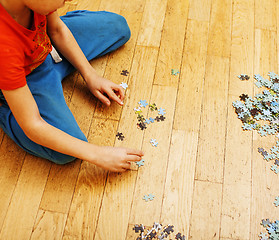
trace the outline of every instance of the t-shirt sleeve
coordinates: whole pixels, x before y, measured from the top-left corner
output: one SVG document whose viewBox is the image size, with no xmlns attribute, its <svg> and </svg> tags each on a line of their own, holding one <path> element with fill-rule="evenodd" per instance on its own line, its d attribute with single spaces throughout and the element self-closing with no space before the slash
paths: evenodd
<svg viewBox="0 0 279 240">
<path fill-rule="evenodd" d="M 15 47 L 6 46 L 2 46 L 0 49 L 0 89 L 3 90 L 12 90 L 26 85 L 26 79 L 24 65 L 24 55 L 19 52 Z"/>
</svg>

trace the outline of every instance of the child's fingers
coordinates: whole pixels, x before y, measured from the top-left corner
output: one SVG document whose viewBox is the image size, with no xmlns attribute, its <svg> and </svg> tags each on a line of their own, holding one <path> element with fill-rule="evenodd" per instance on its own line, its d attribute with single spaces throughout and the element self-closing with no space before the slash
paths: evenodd
<svg viewBox="0 0 279 240">
<path fill-rule="evenodd" d="M 116 95 L 114 91 L 111 90 L 109 93 L 109 97 L 116 102 L 121 105 L 123 105 L 123 103 L 120 98 Z"/>
<path fill-rule="evenodd" d="M 110 105 L 110 102 L 108 98 L 103 95 L 103 94 L 98 91 L 97 91 L 95 96 L 103 103 L 108 106 Z"/>
<path fill-rule="evenodd" d="M 145 153 L 141 150 L 133 149 L 127 149 L 126 152 L 128 155 L 132 155 L 143 156 L 144 154 Z"/>
<path fill-rule="evenodd" d="M 135 155 L 128 155 L 126 159 L 127 161 L 132 162 L 136 162 L 141 160 L 142 159 L 141 156 Z"/>
<path fill-rule="evenodd" d="M 122 165 L 122 167 L 126 170 L 131 168 L 131 164 L 128 162 Z"/>
<path fill-rule="evenodd" d="M 116 86 L 115 90 L 119 93 L 120 97 L 120 100 L 123 101 L 124 99 L 124 92 L 123 88 L 117 85 Z"/>
</svg>

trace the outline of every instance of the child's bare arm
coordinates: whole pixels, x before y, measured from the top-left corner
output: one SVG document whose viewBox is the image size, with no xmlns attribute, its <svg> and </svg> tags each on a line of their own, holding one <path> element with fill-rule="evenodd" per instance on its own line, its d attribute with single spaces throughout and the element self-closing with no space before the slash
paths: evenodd
<svg viewBox="0 0 279 240">
<path fill-rule="evenodd" d="M 69 29 L 59 17 L 56 11 L 47 17 L 48 34 L 51 40 L 54 45 L 62 54 L 82 75 L 87 84 L 90 91 L 105 104 L 109 106 L 110 104 L 110 99 L 115 100 L 118 104 L 123 105 L 124 93 L 123 89 L 118 85 L 110 81 L 99 76 L 94 69 L 87 60 Z M 109 98 L 106 97 L 107 94 Z"/>
<path fill-rule="evenodd" d="M 110 171 L 124 171 L 130 167 L 129 161 L 139 161 L 143 155 L 142 151 L 123 148 L 102 147 L 91 144 L 73 137 L 54 127 L 44 121 L 40 115 L 37 105 L 27 85 L 26 86 L 13 90 L 2 90 L 4 95 L 15 118 L 18 123 L 27 136 L 33 141 L 41 145 L 62 153 L 76 157 L 90 162 Z"/>
</svg>

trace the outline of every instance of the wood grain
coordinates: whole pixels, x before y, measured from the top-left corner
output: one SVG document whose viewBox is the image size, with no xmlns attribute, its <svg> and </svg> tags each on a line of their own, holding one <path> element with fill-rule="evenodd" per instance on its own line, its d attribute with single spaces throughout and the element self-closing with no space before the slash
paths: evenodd
<svg viewBox="0 0 279 240">
<path fill-rule="evenodd" d="M 208 57 L 207 61 L 205 77 L 203 100 L 201 119 L 199 135 L 199 140 L 197 162 L 195 178 L 199 180 L 223 183 L 223 172 L 225 148 L 225 144 L 224 140 L 226 135 L 226 131 L 228 91 L 229 71 L 229 59 L 220 57 Z"/>
<path fill-rule="evenodd" d="M 222 184 L 217 183 L 213 183 L 201 181 L 195 181 L 193 201 L 192 212 L 190 224 L 190 228 L 189 239 L 199 239 L 203 240 L 208 239 L 219 239 L 219 224 L 221 212 L 221 204 L 222 188 Z"/>
<path fill-rule="evenodd" d="M 184 42 L 186 28 L 187 18 L 189 8 L 188 5 L 189 5 L 188 0 L 168 0 L 166 12 L 160 45 L 160 49 L 159 54 L 155 77 L 154 84 L 177 87 L 179 80 L 179 76 L 171 75 L 171 69 L 176 69 L 180 71 L 181 65 Z"/>
<path fill-rule="evenodd" d="M 31 240 L 45 239 L 49 239 L 58 240 L 62 238 L 62 235 L 64 227 L 66 222 L 67 216 L 67 214 L 58 213 L 56 212 L 52 212 L 41 210 L 39 210 L 37 216 L 33 229 L 31 237 Z"/>
</svg>

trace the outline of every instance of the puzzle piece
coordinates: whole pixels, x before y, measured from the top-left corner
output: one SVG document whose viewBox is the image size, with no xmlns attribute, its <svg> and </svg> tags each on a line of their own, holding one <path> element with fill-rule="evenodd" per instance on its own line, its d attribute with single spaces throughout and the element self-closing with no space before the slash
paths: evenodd
<svg viewBox="0 0 279 240">
<path fill-rule="evenodd" d="M 127 83 L 123 82 L 120 84 L 121 87 L 126 90 L 128 87 Z"/>
<path fill-rule="evenodd" d="M 180 73 L 178 69 L 171 69 L 171 75 L 175 75 L 176 76 Z"/>
<path fill-rule="evenodd" d="M 271 170 L 277 174 L 278 174 L 279 170 L 279 169 L 276 165 L 272 165 L 271 168 Z"/>
<path fill-rule="evenodd" d="M 261 225 L 266 228 L 269 224 L 271 224 L 270 220 L 268 219 L 264 220 L 266 219 L 262 219 Z"/>
<path fill-rule="evenodd" d="M 239 74 L 241 75 L 237 76 L 239 79 L 243 81 L 244 80 L 249 80 L 250 78 L 248 75 L 244 74 Z"/>
<path fill-rule="evenodd" d="M 168 225 L 163 231 L 163 232 L 168 234 L 168 235 L 172 232 L 174 232 L 174 228 L 173 230 L 174 226 L 172 225 Z"/>
<path fill-rule="evenodd" d="M 182 236 L 180 232 L 176 234 L 175 239 L 180 240 L 186 240 L 186 239 L 185 235 Z"/>
<path fill-rule="evenodd" d="M 260 240 L 268 240 L 269 237 L 268 237 L 267 233 L 262 233 L 262 232 L 259 234 Z"/>
<path fill-rule="evenodd" d="M 116 134 L 117 139 L 123 141 L 125 137 L 124 137 L 123 133 L 119 132 Z"/>
<path fill-rule="evenodd" d="M 144 232 L 144 227 L 141 223 L 141 225 L 138 225 L 136 224 L 133 229 L 136 233 L 140 232 L 140 233 Z"/>
<path fill-rule="evenodd" d="M 247 94 L 243 94 L 239 96 L 240 100 L 245 101 L 248 97 L 248 95 Z"/>
<path fill-rule="evenodd" d="M 147 201 L 151 201 L 156 197 L 154 195 L 150 193 L 151 194 L 145 195 L 144 194 L 143 201 L 144 199 L 147 203 Z"/>
<path fill-rule="evenodd" d="M 151 111 L 156 111 L 158 109 L 155 103 L 151 104 L 150 103 L 149 107 Z"/>
<path fill-rule="evenodd" d="M 165 117 L 162 115 L 159 117 L 160 121 L 163 121 L 167 118 Z"/>
<path fill-rule="evenodd" d="M 148 106 L 148 104 L 146 100 L 141 100 L 137 103 L 141 106 L 139 107 L 143 107 L 146 108 L 144 107 Z"/>
<path fill-rule="evenodd" d="M 121 75 L 128 76 L 129 72 L 126 70 L 122 70 Z"/>
<path fill-rule="evenodd" d="M 139 167 L 144 166 L 145 159 L 144 161 L 144 159 L 140 159 L 142 160 L 136 162 L 136 165 Z"/>
<path fill-rule="evenodd" d="M 147 128 L 145 123 L 141 122 L 136 125 L 142 130 L 146 129 Z"/>
<path fill-rule="evenodd" d="M 151 143 L 153 147 L 157 147 L 158 145 L 158 143 L 156 139 L 151 139 L 150 142 Z"/>
<path fill-rule="evenodd" d="M 274 204 L 277 208 L 279 206 L 279 196 L 275 198 Z"/>
<path fill-rule="evenodd" d="M 165 115 L 166 114 L 165 109 L 160 108 L 158 111 L 158 114 L 161 115 Z"/>
</svg>

